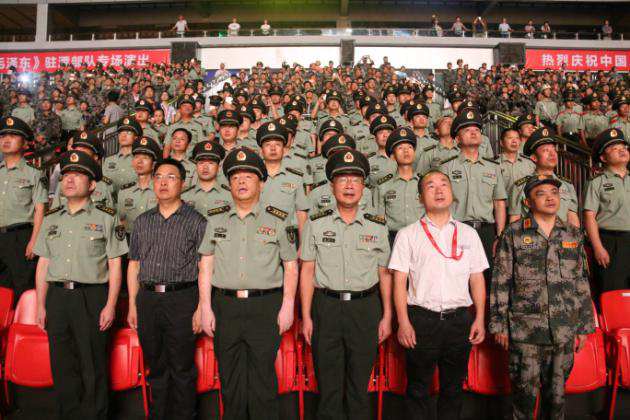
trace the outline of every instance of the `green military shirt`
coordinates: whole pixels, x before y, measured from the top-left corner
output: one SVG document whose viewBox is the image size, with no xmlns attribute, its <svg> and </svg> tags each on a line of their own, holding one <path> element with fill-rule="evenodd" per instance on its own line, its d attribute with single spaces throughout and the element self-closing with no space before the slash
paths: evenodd
<svg viewBox="0 0 630 420">
<path fill-rule="evenodd" d="M 28 105 L 24 106 L 25 107 L 19 106 L 15 107 L 11 112 L 11 116 L 18 118 L 22 120 L 30 126 L 32 126 L 35 121 L 35 113 L 33 109 Z"/>
<path fill-rule="evenodd" d="M 554 174 L 551 177 L 558 179 L 562 182 L 560 189 L 560 207 L 557 214 L 560 219 L 566 222 L 568 211 L 578 212 L 578 201 L 574 186 L 569 181 Z M 524 196 L 524 187 L 528 177 L 536 173 L 533 173 L 514 182 L 513 186 L 510 192 L 508 207 L 508 215 L 518 215 L 525 218 L 529 210 L 523 203 Z"/>
<path fill-rule="evenodd" d="M 260 148 L 256 140 L 256 130 L 251 129 L 247 137 L 243 138 L 238 138 L 237 141 L 237 147 L 246 147 L 250 149 L 255 151 L 260 154 Z"/>
<path fill-rule="evenodd" d="M 617 128 L 621 130 L 623 132 L 626 142 L 630 143 L 630 118 L 625 120 L 618 118 L 611 120 L 610 124 L 610 128 Z"/>
<path fill-rule="evenodd" d="M 123 223 L 126 229 L 126 234 L 132 234 L 134 223 L 138 216 L 150 209 L 157 206 L 157 199 L 153 187 L 153 181 L 151 180 L 146 188 L 142 188 L 137 182 L 130 183 L 122 186 L 118 194 L 117 209 L 120 219 Z"/>
<path fill-rule="evenodd" d="M 308 211 L 310 204 L 306 196 L 303 180 L 302 176 L 291 169 L 287 168 L 283 165 L 278 173 L 274 176 L 269 175 L 265 182 L 260 197 L 260 202 L 262 207 L 273 206 L 288 214 L 287 222 L 292 226 L 297 226 L 296 211 Z"/>
<path fill-rule="evenodd" d="M 452 186 L 454 199 L 451 208 L 453 218 L 459 221 L 478 221 L 490 223 L 494 223 L 494 200 L 505 200 L 507 196 L 503 179 L 498 163 L 492 160 L 480 157 L 477 161 L 470 161 L 461 154 L 456 157 L 443 161 L 438 169 L 449 176 Z"/>
<path fill-rule="evenodd" d="M 327 161 L 321 154 L 314 156 L 309 158 L 307 165 L 307 170 L 311 173 L 313 184 L 318 184 L 323 181 L 327 181 L 325 172 L 325 168 Z"/>
<path fill-rule="evenodd" d="M 531 174 L 535 171 L 536 167 L 535 163 L 528 157 L 519 153 L 514 162 L 507 159 L 503 153 L 494 159 L 499 162 L 501 173 L 504 179 L 505 189 L 509 192 L 514 182 L 522 178 Z"/>
<path fill-rule="evenodd" d="M 194 121 L 196 121 L 202 128 L 205 139 L 212 133 L 216 134 L 216 129 L 214 125 L 214 118 L 209 115 L 202 115 L 204 114 L 194 117 Z"/>
<path fill-rule="evenodd" d="M 98 204 L 112 208 L 114 207 L 113 192 L 113 184 L 108 178 L 104 177 L 102 180 L 97 182 L 95 189 L 90 195 L 90 199 L 95 205 Z M 67 199 L 61 192 L 61 182 L 59 182 L 56 187 L 51 206 L 53 208 L 58 207 L 67 203 Z"/>
<path fill-rule="evenodd" d="M 4 227 L 22 223 L 33 223 L 35 203 L 48 203 L 47 180 L 43 172 L 27 163 L 25 159 L 20 159 L 16 166 L 10 169 L 6 165 L 6 161 L 0 161 L 0 227 Z"/>
<path fill-rule="evenodd" d="M 311 135 L 311 132 L 298 128 L 294 137 L 293 142 L 293 147 L 300 148 L 301 152 L 308 156 L 311 153 L 315 151 Z"/>
<path fill-rule="evenodd" d="M 580 122 L 578 127 L 580 130 L 584 130 L 585 136 L 588 139 L 594 139 L 598 134 L 607 129 L 609 125 L 609 121 L 607 117 L 600 112 L 590 111 L 582 114 Z"/>
<path fill-rule="evenodd" d="M 196 164 L 188 158 L 185 158 L 179 161 L 183 166 L 186 172 L 186 176 L 185 183 L 187 186 L 191 186 L 197 184 L 198 176 L 196 170 Z"/>
<path fill-rule="evenodd" d="M 131 153 L 125 154 L 119 152 L 116 154 L 105 158 L 102 167 L 103 175 L 112 180 L 115 192 L 117 192 L 121 186 L 134 182 L 137 176 L 132 166 L 132 161 L 133 157 Z"/>
<path fill-rule="evenodd" d="M 62 124 L 62 130 L 80 130 L 81 126 L 82 113 L 81 113 L 80 109 L 76 108 L 62 110 L 59 114 Z"/>
<path fill-rule="evenodd" d="M 318 184 L 314 184 L 313 188 L 309 195 L 310 203 L 310 208 L 309 213 L 312 214 L 317 213 L 326 209 L 336 207 L 336 200 L 333 194 L 329 181 L 325 180 Z M 368 212 L 372 211 L 373 200 L 371 191 L 368 187 L 364 188 L 362 196 L 359 203 L 359 206 L 362 211 Z"/>
<path fill-rule="evenodd" d="M 419 200 L 418 184 L 420 177 L 417 173 L 409 180 L 402 179 L 396 171 L 394 174 L 389 174 L 376 181 L 376 187 L 374 191 L 373 198 L 375 212 L 379 215 L 384 217 L 387 223 L 387 226 L 390 231 L 398 231 L 404 227 L 418 220 L 425 211 Z"/>
<path fill-rule="evenodd" d="M 295 241 L 296 237 L 294 229 L 290 229 L 287 223 L 288 215 L 280 210 L 270 206 L 265 208 L 259 203 L 253 211 L 241 219 L 238 215 L 236 208 L 228 205 L 210 210 L 206 232 L 198 253 L 205 255 L 214 255 L 214 271 L 212 279 L 212 287 L 231 289 L 267 289 L 281 287 L 283 283 L 283 269 L 282 262 L 297 260 Z"/>
<path fill-rule="evenodd" d="M 432 102 L 427 102 L 426 105 L 428 107 L 430 116 L 430 120 L 433 126 L 440 119 L 442 115 L 442 108 L 440 104 Z"/>
<path fill-rule="evenodd" d="M 169 127 L 164 141 L 165 145 L 170 145 L 173 132 L 179 128 L 183 128 L 191 132 L 192 136 L 190 143 L 188 147 L 191 152 L 197 143 L 206 139 L 206 136 L 204 136 L 203 128 L 197 121 L 193 120 L 187 121 L 185 122 L 181 120 L 177 122 L 170 125 Z"/>
<path fill-rule="evenodd" d="M 398 108 L 393 111 L 390 111 L 389 114 L 395 120 L 398 127 L 400 127 L 405 126 L 407 122 L 405 120 L 400 113 L 400 109 Z"/>
<path fill-rule="evenodd" d="M 551 122 L 555 122 L 558 115 L 558 108 L 556 103 L 551 100 L 545 100 L 537 102 L 535 107 L 534 114 L 540 117 L 541 120 L 546 120 Z"/>
<path fill-rule="evenodd" d="M 587 183 L 584 201 L 584 210 L 593 211 L 596 215 L 597 222 L 600 229 L 616 231 L 630 231 L 630 174 L 627 173 L 623 178 L 609 170 L 605 170 L 601 173 L 593 178 Z"/>
<path fill-rule="evenodd" d="M 397 169 L 397 164 L 395 160 L 391 159 L 384 154 L 385 153 L 377 152 L 376 153 L 368 157 L 368 159 L 370 170 L 370 174 L 368 178 L 368 184 L 372 189 L 377 185 L 377 181 L 381 179 L 387 175 L 395 173 Z"/>
<path fill-rule="evenodd" d="M 560 128 L 561 132 L 560 134 L 565 133 L 577 133 L 579 129 L 581 114 L 577 112 L 573 111 L 566 110 L 561 112 L 560 112 L 557 118 L 556 123 Z"/>
<path fill-rule="evenodd" d="M 146 125 L 143 129 L 143 135 L 146 136 L 150 137 L 160 144 L 161 144 L 161 135 L 159 131 L 155 129 L 155 127 L 151 124 L 146 124 Z"/>
<path fill-rule="evenodd" d="M 297 147 L 292 147 L 289 151 L 283 158 L 282 162 L 283 166 L 302 176 L 304 185 L 310 185 L 313 183 L 312 178 L 312 173 L 309 172 L 308 161 L 308 156 L 302 153 L 301 149 L 295 148 Z"/>
<path fill-rule="evenodd" d="M 209 210 L 228 205 L 232 205 L 233 202 L 229 186 L 223 183 L 219 183 L 218 179 L 209 191 L 204 191 L 199 184 L 189 187 L 183 191 L 181 197 L 188 205 L 192 207 L 198 212 L 207 218 L 209 217 Z"/>
<path fill-rule="evenodd" d="M 589 334 L 594 332 L 594 322 L 584 249 L 584 237 L 579 229 L 556 218 L 556 223 L 548 238 L 538 226 L 534 218 L 529 216 L 522 220 L 509 224 L 500 238 L 496 254 L 490 297 L 490 317 L 489 332 L 493 334 L 508 335 L 513 342 L 546 345 L 572 343 L 576 334 Z"/>
<path fill-rule="evenodd" d="M 319 111 L 317 116 L 316 133 L 320 133 L 319 132 L 323 123 L 333 118 L 342 124 L 344 132 L 350 132 L 351 126 L 349 117 L 345 114 L 342 114 L 335 117 L 330 116 L 330 114 L 326 111 Z"/>
<path fill-rule="evenodd" d="M 50 210 L 45 217 L 33 250 L 36 255 L 49 259 L 48 271 L 45 275 L 48 282 L 69 280 L 81 283 L 100 284 L 108 282 L 108 259 L 119 257 L 127 253 L 128 249 L 124 233 L 124 229 L 120 223 L 118 217 L 113 209 L 94 204 L 89 200 L 86 205 L 74 214 L 70 214 L 66 205 Z"/>
<path fill-rule="evenodd" d="M 456 145 L 451 148 L 448 148 L 438 141 L 438 143 L 424 148 L 425 149 L 416 149 L 416 157 L 415 161 L 416 163 L 415 170 L 418 174 L 422 175 L 432 169 L 437 169 L 440 165 L 442 161 L 459 155 L 461 151 Z"/>
<path fill-rule="evenodd" d="M 359 208 L 355 220 L 347 225 L 341 218 L 336 207 L 311 215 L 305 225 L 302 242 L 301 257 L 303 261 L 315 261 L 315 272 L 314 281 L 315 287 L 341 291 L 359 291 L 368 290 L 379 282 L 378 267 L 387 267 L 390 255 L 390 249 L 387 228 L 383 219 L 369 214 Z"/>
</svg>

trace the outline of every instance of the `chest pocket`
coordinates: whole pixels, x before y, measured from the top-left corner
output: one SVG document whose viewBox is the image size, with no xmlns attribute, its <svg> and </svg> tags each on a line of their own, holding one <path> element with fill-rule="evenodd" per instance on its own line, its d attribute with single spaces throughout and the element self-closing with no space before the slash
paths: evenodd
<svg viewBox="0 0 630 420">
<path fill-rule="evenodd" d="M 58 229 L 57 231 L 47 234 L 45 238 L 48 249 L 51 255 L 55 256 L 59 255 L 63 248 L 61 234 Z"/>
<path fill-rule="evenodd" d="M 340 244 L 341 238 L 338 236 L 328 236 L 324 234 L 328 232 L 319 232 L 315 240 L 315 245 L 317 249 L 317 260 L 321 261 L 323 265 L 330 266 L 340 266 L 342 257 L 341 242 Z"/>
<path fill-rule="evenodd" d="M 558 253 L 559 263 L 559 269 L 561 277 L 567 279 L 577 279 L 580 273 L 578 273 L 579 261 L 580 256 L 577 247 L 573 248 L 563 248 L 559 249 Z"/>
<path fill-rule="evenodd" d="M 81 235 L 81 243 L 77 244 L 79 248 L 78 252 L 81 255 L 86 255 L 92 257 L 96 257 L 104 255 L 106 252 L 106 243 L 104 234 L 101 232 L 86 232 Z"/>
<path fill-rule="evenodd" d="M 30 203 L 32 198 L 33 184 L 29 183 L 19 184 L 14 186 L 14 193 L 18 203 L 25 205 Z"/>
</svg>

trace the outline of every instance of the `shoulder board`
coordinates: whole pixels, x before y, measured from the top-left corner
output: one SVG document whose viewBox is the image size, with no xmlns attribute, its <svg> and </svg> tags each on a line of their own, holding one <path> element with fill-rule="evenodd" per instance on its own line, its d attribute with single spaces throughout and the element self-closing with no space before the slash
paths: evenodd
<svg viewBox="0 0 630 420">
<path fill-rule="evenodd" d="M 53 208 L 49 210 L 45 213 L 45 216 L 47 216 L 55 213 L 59 211 L 63 208 L 63 206 L 60 206 Z"/>
<path fill-rule="evenodd" d="M 26 161 L 27 166 L 28 166 L 39 171 L 41 170 L 41 168 L 34 165 L 33 161 L 29 160 Z"/>
<path fill-rule="evenodd" d="M 136 183 L 136 182 L 133 182 L 125 184 L 119 189 L 124 190 L 132 187 L 137 184 Z"/>
<path fill-rule="evenodd" d="M 438 146 L 436 145 L 432 145 L 427 147 L 426 147 L 422 150 L 425 152 L 435 149 Z"/>
<path fill-rule="evenodd" d="M 376 152 L 372 152 L 366 155 L 366 156 L 368 159 L 376 155 Z"/>
<path fill-rule="evenodd" d="M 183 194 L 193 189 L 194 187 L 195 186 L 190 186 L 181 191 L 181 194 Z"/>
<path fill-rule="evenodd" d="M 113 181 L 109 178 L 105 176 L 102 176 L 101 180 L 106 184 L 108 185 L 112 185 Z"/>
<path fill-rule="evenodd" d="M 220 214 L 227 212 L 231 209 L 231 206 L 230 205 L 226 205 L 221 207 L 210 209 L 208 210 L 207 214 L 208 216 L 212 216 Z"/>
<path fill-rule="evenodd" d="M 500 155 L 495 155 L 492 159 L 496 161 L 498 161 L 500 159 Z"/>
<path fill-rule="evenodd" d="M 451 157 L 441 161 L 439 164 L 440 165 L 442 165 L 456 159 L 458 156 L 459 155 L 455 155 Z"/>
<path fill-rule="evenodd" d="M 230 187 L 229 186 L 225 184 L 221 184 L 221 188 L 222 188 L 227 191 L 231 191 Z"/>
<path fill-rule="evenodd" d="M 533 162 L 531 158 L 531 157 L 528 156 L 524 154 L 520 153 L 519 156 L 520 157 L 522 158 Z"/>
<path fill-rule="evenodd" d="M 520 186 L 525 184 L 526 183 L 528 179 L 531 175 L 529 175 L 524 177 L 523 177 L 514 182 L 514 185 Z"/>
<path fill-rule="evenodd" d="M 498 162 L 490 158 L 484 157 L 481 158 L 484 160 L 495 164 L 499 164 Z"/>
<path fill-rule="evenodd" d="M 305 154 L 297 153 L 293 153 L 295 154 L 293 155 L 303 159 L 307 159 L 309 157 Z"/>
<path fill-rule="evenodd" d="M 311 160 L 315 159 L 320 156 L 322 155 L 320 154 L 314 154 L 316 155 L 309 156 L 309 160 Z"/>
<path fill-rule="evenodd" d="M 383 225 L 387 225 L 386 224 L 385 218 L 380 216 L 374 215 L 367 213 L 364 214 L 365 219 L 369 220 L 375 223 Z"/>
<path fill-rule="evenodd" d="M 310 218 L 311 221 L 314 221 L 323 217 L 325 217 L 333 214 L 333 210 L 331 209 L 327 209 L 322 211 L 311 215 Z"/>
<path fill-rule="evenodd" d="M 325 180 L 323 180 L 319 182 L 312 185 L 312 189 L 314 189 L 320 186 L 324 185 L 329 181 Z"/>
<path fill-rule="evenodd" d="M 288 215 L 288 213 L 275 207 L 271 206 L 266 206 L 266 211 L 270 214 L 277 217 L 282 220 L 286 219 Z"/>
<path fill-rule="evenodd" d="M 604 173 L 605 172 L 601 172 L 597 174 L 592 176 L 589 180 L 590 181 L 602 176 Z"/>
<path fill-rule="evenodd" d="M 101 204 L 99 204 L 95 206 L 97 209 L 102 211 L 112 216 L 113 216 L 116 214 L 116 210 Z"/>
<path fill-rule="evenodd" d="M 303 176 L 304 174 L 303 172 L 297 169 L 293 168 L 286 167 L 288 168 L 285 169 L 289 172 L 299 176 Z"/>
<path fill-rule="evenodd" d="M 560 180 L 570 184 L 573 182 L 568 178 L 562 176 L 558 176 L 558 177 Z"/>
<path fill-rule="evenodd" d="M 391 174 L 386 175 L 382 177 L 376 181 L 378 185 L 380 185 L 384 183 L 393 178 L 393 174 L 389 173 Z"/>
</svg>

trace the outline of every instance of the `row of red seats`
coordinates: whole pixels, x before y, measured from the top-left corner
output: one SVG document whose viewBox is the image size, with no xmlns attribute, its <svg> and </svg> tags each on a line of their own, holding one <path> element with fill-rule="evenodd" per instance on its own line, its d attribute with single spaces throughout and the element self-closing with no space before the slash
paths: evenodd
<svg viewBox="0 0 630 420">
<path fill-rule="evenodd" d="M 570 394 L 587 392 L 609 385 L 613 387 L 609 418 L 612 420 L 618 387 L 630 388 L 630 290 L 604 293 L 601 298 L 602 314 L 596 317 L 597 331 L 590 335 L 583 350 L 576 354 L 574 366 L 566 386 L 566 392 Z M 29 387 L 45 388 L 53 385 L 50 367 L 47 333 L 36 326 L 36 298 L 34 290 L 26 291 L 14 311 L 12 290 L 0 288 L 0 330 L 2 330 L 4 362 L 3 379 L 8 402 L 8 383 Z M 279 394 L 298 392 L 300 419 L 304 419 L 304 392 L 318 392 L 311 350 L 298 333 L 298 322 L 294 328 L 283 335 L 276 363 Z M 149 388 L 146 379 L 149 367 L 145 367 L 138 337 L 135 331 L 123 325 L 117 325 L 112 332 L 110 359 L 111 364 L 110 375 L 112 389 L 116 391 L 141 388 L 143 397 L 145 414 L 148 414 Z M 473 347 L 469 361 L 468 376 L 464 384 L 464 390 L 485 395 L 508 395 L 511 391 L 507 367 L 507 353 L 494 343 L 493 337 L 489 337 L 481 344 Z M 393 335 L 380 347 L 371 378 L 368 391 L 378 393 L 378 419 L 382 419 L 383 393 L 388 392 L 404 396 L 407 385 L 404 350 Z M 201 393 L 221 389 L 212 337 L 202 336 L 197 340 L 196 361 L 198 373 L 197 391 Z M 431 393 L 438 393 L 439 386 L 436 372 Z M 124 321 L 127 317 L 119 316 L 119 321 Z"/>
</svg>

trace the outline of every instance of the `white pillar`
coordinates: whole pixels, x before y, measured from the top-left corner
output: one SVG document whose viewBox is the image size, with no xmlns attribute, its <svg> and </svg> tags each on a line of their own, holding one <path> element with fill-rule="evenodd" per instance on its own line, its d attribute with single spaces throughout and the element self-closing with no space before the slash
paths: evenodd
<svg viewBox="0 0 630 420">
<path fill-rule="evenodd" d="M 49 5 L 46 3 L 37 3 L 36 24 L 36 42 L 45 42 L 48 38 L 49 9 Z"/>
</svg>

